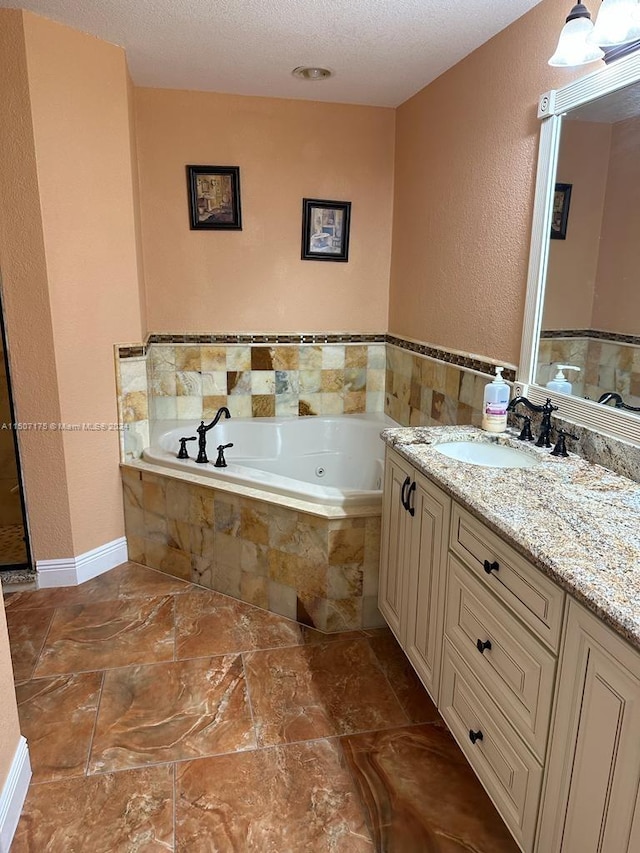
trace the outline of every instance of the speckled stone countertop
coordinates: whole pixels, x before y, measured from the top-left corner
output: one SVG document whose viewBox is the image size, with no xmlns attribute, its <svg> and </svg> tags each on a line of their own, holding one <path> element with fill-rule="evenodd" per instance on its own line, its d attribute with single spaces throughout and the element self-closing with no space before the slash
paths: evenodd
<svg viewBox="0 0 640 853">
<path fill-rule="evenodd" d="M 382 434 L 384 441 L 415 467 L 485 523 L 513 547 L 640 650 L 640 484 L 584 460 L 573 454 L 566 458 L 552 457 L 549 450 L 539 449 L 508 434 L 493 435 L 472 427 L 452 426 L 387 429 Z M 434 449 L 436 444 L 451 440 L 493 441 L 533 454 L 540 460 L 536 466 L 525 468 L 491 468 L 453 460 Z"/>
</svg>

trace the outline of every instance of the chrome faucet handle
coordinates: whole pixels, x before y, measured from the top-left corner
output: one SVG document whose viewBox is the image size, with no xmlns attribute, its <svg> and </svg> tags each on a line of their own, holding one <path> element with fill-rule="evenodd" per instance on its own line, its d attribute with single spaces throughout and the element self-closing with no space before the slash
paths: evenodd
<svg viewBox="0 0 640 853">
<path fill-rule="evenodd" d="M 566 457 L 569 455 L 566 449 L 565 440 L 567 438 L 574 440 L 578 440 L 578 436 L 572 434 L 562 429 L 558 429 L 556 432 L 558 437 L 555 445 L 550 455 L 561 457 Z"/>
</svg>

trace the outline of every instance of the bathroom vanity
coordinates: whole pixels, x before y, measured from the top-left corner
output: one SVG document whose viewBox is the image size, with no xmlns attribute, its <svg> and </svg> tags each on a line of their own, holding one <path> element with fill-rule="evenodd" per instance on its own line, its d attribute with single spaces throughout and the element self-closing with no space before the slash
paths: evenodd
<svg viewBox="0 0 640 853">
<path fill-rule="evenodd" d="M 487 435 L 470 426 L 387 430 L 383 435 L 387 444 L 382 530 L 379 608 L 521 849 L 527 853 L 622 853 L 640 850 L 640 536 L 640 485 L 572 455 L 564 459 L 506 437 L 491 440 L 532 456 L 530 468 L 492 468 L 453 460 L 437 450 L 438 443 L 453 441 L 487 442 Z"/>
</svg>

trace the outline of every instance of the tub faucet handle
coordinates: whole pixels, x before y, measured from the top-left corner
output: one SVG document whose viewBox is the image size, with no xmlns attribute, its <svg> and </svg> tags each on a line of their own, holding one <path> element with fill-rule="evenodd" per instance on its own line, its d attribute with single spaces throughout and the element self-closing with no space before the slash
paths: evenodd
<svg viewBox="0 0 640 853">
<path fill-rule="evenodd" d="M 197 440 L 197 436 L 193 436 L 189 437 L 183 437 L 179 439 L 180 447 L 177 456 L 178 459 L 186 459 L 190 458 L 187 451 L 186 446 L 186 442 L 191 441 Z"/>
<path fill-rule="evenodd" d="M 233 443 L 229 443 L 225 445 L 218 445 L 217 450 L 218 454 L 214 467 L 220 468 L 227 467 L 227 463 L 224 456 L 224 450 L 234 446 Z"/>
</svg>

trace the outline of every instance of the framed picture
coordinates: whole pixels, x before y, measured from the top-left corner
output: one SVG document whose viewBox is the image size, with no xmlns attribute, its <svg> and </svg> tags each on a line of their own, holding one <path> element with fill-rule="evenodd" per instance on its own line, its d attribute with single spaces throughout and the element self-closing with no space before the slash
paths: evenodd
<svg viewBox="0 0 640 853">
<path fill-rule="evenodd" d="M 551 239 L 566 239 L 567 226 L 571 194 L 572 184 L 560 183 L 556 183 L 555 188 L 553 204 L 551 228 Z"/>
<path fill-rule="evenodd" d="M 351 202 L 347 202 L 313 199 L 303 199 L 302 242 L 301 259 L 306 260 L 336 261 L 347 262 L 348 256 Z"/>
<path fill-rule="evenodd" d="M 187 171 L 190 223 L 191 230 L 242 230 L 241 215 L 239 167 L 207 166 L 188 165 Z"/>
</svg>

